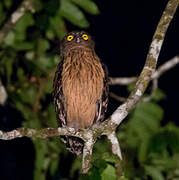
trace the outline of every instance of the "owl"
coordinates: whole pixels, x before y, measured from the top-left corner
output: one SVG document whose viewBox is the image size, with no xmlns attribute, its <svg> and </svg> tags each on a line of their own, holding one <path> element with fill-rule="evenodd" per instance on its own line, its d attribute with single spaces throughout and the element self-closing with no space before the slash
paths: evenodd
<svg viewBox="0 0 179 180">
<path fill-rule="evenodd" d="M 53 96 L 55 109 L 59 127 L 72 127 L 77 131 L 81 128 L 87 128 L 91 127 L 95 123 L 101 123 L 104 119 L 104 115 L 106 111 L 108 102 L 108 94 L 109 90 L 108 83 L 108 75 L 106 66 L 102 64 L 99 58 L 96 54 L 94 48 L 95 43 L 94 42 L 89 34 L 83 31 L 74 31 L 67 34 L 61 43 L 61 60 L 57 67 L 54 79 L 53 88 Z M 69 150 L 77 155 L 82 153 L 84 143 L 82 139 L 73 136 L 67 137 L 61 137 Z"/>
</svg>

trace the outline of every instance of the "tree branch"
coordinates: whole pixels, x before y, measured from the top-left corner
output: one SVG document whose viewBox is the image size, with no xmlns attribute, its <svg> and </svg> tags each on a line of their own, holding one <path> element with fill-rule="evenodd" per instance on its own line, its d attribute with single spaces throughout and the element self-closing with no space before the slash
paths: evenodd
<svg viewBox="0 0 179 180">
<path fill-rule="evenodd" d="M 164 38 L 165 34 L 178 5 L 179 1 L 177 0 L 169 0 L 167 5 L 160 20 L 155 33 L 152 40 L 144 67 L 140 75 L 137 80 L 135 87 L 125 102 L 117 108 L 111 116 L 103 122 L 94 124 L 91 128 L 85 129 L 81 129 L 77 132 L 72 128 L 60 128 L 56 129 L 52 128 L 48 128 L 37 131 L 37 130 L 21 128 L 10 132 L 4 132 L 0 131 L 0 138 L 6 140 L 13 139 L 13 138 L 25 136 L 32 137 L 32 136 L 44 138 L 63 135 L 68 136 L 75 136 L 80 138 L 84 140 L 83 158 L 82 167 L 83 173 L 87 173 L 89 169 L 92 155 L 93 146 L 96 141 L 96 139 L 102 135 L 106 135 L 112 144 L 112 149 L 113 153 L 118 155 L 121 158 L 119 143 L 114 133 L 119 124 L 123 121 L 130 111 L 140 100 L 146 89 L 155 71 L 158 58 Z"/>
<path fill-rule="evenodd" d="M 137 77 L 111 77 L 110 80 L 110 85 L 128 85 L 129 84 L 137 81 Z"/>
<path fill-rule="evenodd" d="M 32 3 L 33 4 L 32 0 L 24 0 L 16 11 L 14 12 L 13 13 L 10 18 L 7 22 L 2 28 L 0 31 L 0 43 L 2 42 L 7 35 L 13 28 L 17 21 L 24 15 L 27 10 L 29 10 L 33 13 L 35 12 L 35 8 L 34 10 Z"/>
<path fill-rule="evenodd" d="M 70 127 L 63 128 L 59 127 L 61 128 L 46 128 L 39 130 L 24 128 L 20 128 L 7 132 L 1 131 L 0 129 L 0 139 L 5 140 L 11 140 L 16 138 L 25 137 L 23 136 L 30 137 L 46 138 L 48 137 L 61 136 L 65 135 L 66 136 L 73 136 L 78 137 L 84 140 L 84 141 L 88 141 L 89 139 L 87 134 L 88 132 L 82 129 L 80 131 L 76 132 L 74 128 L 68 128 Z"/>
<path fill-rule="evenodd" d="M 109 140 L 110 141 L 112 146 L 112 150 L 113 154 L 117 155 L 122 161 L 122 156 L 120 146 L 116 135 L 115 131 L 113 132 L 107 136 Z"/>
<path fill-rule="evenodd" d="M 175 57 L 169 60 L 162 65 L 158 67 L 158 68 L 154 73 L 151 78 L 152 80 L 157 79 L 159 79 L 163 73 L 164 73 L 176 66 L 178 63 L 179 65 L 179 56 L 175 56 Z M 132 83 L 137 81 L 137 77 L 111 77 L 110 80 L 110 85 L 128 85 Z"/>
<path fill-rule="evenodd" d="M 153 79 L 152 84 L 152 89 L 150 95 L 146 97 L 142 98 L 143 103 L 144 102 L 147 102 L 151 100 L 153 98 L 158 87 L 158 79 Z"/>
<path fill-rule="evenodd" d="M 120 102 L 125 102 L 127 98 L 119 96 L 114 93 L 110 92 L 109 95 L 113 98 Z"/>
<path fill-rule="evenodd" d="M 178 63 L 179 65 L 179 55 L 177 56 L 176 56 L 170 60 L 166 62 L 158 68 L 158 70 L 153 74 L 152 79 L 158 79 L 161 75 L 177 65 Z"/>
<path fill-rule="evenodd" d="M 119 125 L 129 112 L 134 106 L 141 98 L 147 87 L 152 76 L 155 71 L 158 58 L 161 48 L 167 29 L 175 12 L 177 7 L 178 7 L 179 1 L 177 0 L 169 0 L 169 1 L 166 7 L 160 20 L 155 33 L 153 37 L 152 42 L 150 46 L 148 55 L 147 56 L 146 62 L 142 71 L 136 83 L 136 86 L 127 99 L 126 102 L 119 106 L 109 119 L 108 123 L 115 127 Z"/>
<path fill-rule="evenodd" d="M 87 140 L 84 144 L 83 151 L 82 166 L 83 173 L 87 173 L 89 170 L 91 166 L 91 162 L 93 147 L 96 141 L 93 136 L 93 133 L 89 133 L 88 138 L 89 138 L 88 141 Z"/>
<path fill-rule="evenodd" d="M 179 56 L 175 56 L 175 57 L 169 60 L 159 67 L 154 73 L 151 78 L 153 82 L 152 83 L 152 87 L 151 94 L 147 97 L 145 97 L 141 100 L 145 102 L 146 102 L 151 100 L 154 95 L 156 90 L 157 90 L 158 86 L 158 80 L 161 76 L 162 75 L 166 72 L 172 68 L 174 68 L 178 63 L 179 65 Z M 109 85 L 127 85 L 136 81 L 137 79 L 137 77 L 126 78 L 126 77 L 124 78 L 111 78 L 111 84 Z M 127 99 L 125 97 L 121 97 L 111 92 L 110 95 L 110 96 L 118 101 L 123 102 Z"/>
</svg>

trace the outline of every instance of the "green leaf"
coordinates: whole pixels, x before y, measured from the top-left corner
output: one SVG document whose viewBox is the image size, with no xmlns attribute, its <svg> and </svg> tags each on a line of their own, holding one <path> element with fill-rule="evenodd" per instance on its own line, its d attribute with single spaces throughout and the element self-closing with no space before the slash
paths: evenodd
<svg viewBox="0 0 179 180">
<path fill-rule="evenodd" d="M 4 3 L 5 6 L 8 10 L 10 8 L 12 4 L 12 0 L 5 0 Z"/>
<path fill-rule="evenodd" d="M 123 176 L 121 178 L 120 176 L 118 180 L 129 180 L 129 179 Z"/>
<path fill-rule="evenodd" d="M 17 73 L 18 80 L 22 82 L 26 80 L 25 76 L 24 75 L 24 70 L 22 68 L 18 68 Z"/>
<path fill-rule="evenodd" d="M 142 102 L 137 105 L 130 118 L 128 125 L 126 138 L 128 145 L 129 145 L 138 149 L 138 160 L 141 162 L 145 160 L 147 156 L 148 150 L 148 145 L 150 141 L 150 137 L 154 134 L 153 133 L 157 132 L 160 126 L 160 122 L 163 116 L 163 110 L 157 104 L 150 102 Z"/>
<path fill-rule="evenodd" d="M 167 130 L 162 130 L 157 133 L 151 138 L 150 143 L 150 151 L 161 153 L 164 151 L 168 150 L 167 149 L 171 152 L 176 153 L 176 152 L 179 153 L 179 143 L 178 145 L 179 139 L 179 135 L 178 130 L 179 132 L 178 128 L 177 131 L 171 130 L 169 130 L 165 129 Z"/>
<path fill-rule="evenodd" d="M 57 127 L 57 123 L 55 111 L 53 106 L 51 105 L 53 104 L 50 104 L 47 109 L 43 112 L 44 118 L 45 116 L 46 122 L 48 127 Z"/>
<path fill-rule="evenodd" d="M 65 24 L 63 19 L 62 19 L 61 15 L 57 15 L 56 17 L 50 18 L 50 23 L 51 27 L 57 36 L 61 39 L 63 38 L 66 32 Z"/>
<path fill-rule="evenodd" d="M 61 3 L 60 12 L 63 17 L 72 23 L 82 28 L 86 28 L 90 25 L 89 24 L 84 15 L 82 11 L 74 4 L 71 1 L 67 0 L 61 0 Z"/>
<path fill-rule="evenodd" d="M 14 44 L 15 36 L 14 32 L 10 31 L 7 36 L 6 36 L 4 40 L 5 44 L 9 46 Z"/>
<path fill-rule="evenodd" d="M 90 0 L 73 0 L 71 1 L 78 5 L 82 8 L 87 12 L 91 14 L 95 15 L 99 14 L 99 10 L 96 4 Z"/>
<path fill-rule="evenodd" d="M 173 172 L 175 169 L 179 169 L 179 154 L 177 153 L 172 156 L 172 157 L 168 154 L 164 152 L 160 153 L 154 153 L 150 154 L 151 164 L 159 169 L 161 170 L 159 171 L 165 172 L 169 172 L 169 171 Z M 166 151 L 166 149 L 163 149 L 163 151 Z"/>
<path fill-rule="evenodd" d="M 49 29 L 47 29 L 46 33 L 46 37 L 51 40 L 53 40 L 55 37 L 55 32 L 54 34 L 53 30 Z M 61 31 L 60 30 L 60 32 L 61 32 Z"/>
<path fill-rule="evenodd" d="M 79 179 L 80 180 L 101 180 L 102 179 L 98 169 L 93 167 L 89 170 L 91 171 L 86 175 L 82 175 Z"/>
<path fill-rule="evenodd" d="M 106 170 L 107 165 L 106 161 L 103 159 L 99 158 L 99 155 L 98 154 L 94 154 L 96 155 L 94 161 L 93 159 L 93 163 L 92 163 L 95 167 L 96 168 L 97 168 L 100 173 L 101 174 L 104 170 L 105 168 Z"/>
<path fill-rule="evenodd" d="M 161 100 L 166 98 L 166 96 L 164 92 L 160 89 L 157 89 L 152 99 L 156 101 L 157 102 Z"/>
<path fill-rule="evenodd" d="M 163 116 L 163 111 L 160 106 L 154 103 L 150 102 L 140 102 L 136 107 L 136 108 L 132 114 L 131 118 L 130 119 L 129 125 L 132 131 L 135 131 L 141 139 L 145 138 L 146 137 L 153 132 L 157 131 L 158 129 Z"/>
<path fill-rule="evenodd" d="M 48 40 L 44 39 L 40 39 L 42 38 L 38 39 L 37 43 L 37 47 L 38 55 L 41 55 L 45 53 L 45 51 L 49 49 L 50 48 L 50 44 L 49 44 Z"/>
<path fill-rule="evenodd" d="M 34 87 L 31 86 L 31 87 L 26 88 L 19 91 L 18 92 L 20 97 L 22 101 L 22 102 L 27 103 L 33 105 L 35 103 L 37 95 L 37 93 Z"/>
<path fill-rule="evenodd" d="M 138 154 L 138 159 L 140 162 L 144 162 L 145 161 L 147 157 L 148 149 L 149 145 L 147 144 L 149 144 L 149 140 L 147 139 L 144 141 L 142 141 L 139 147 Z"/>
<path fill-rule="evenodd" d="M 25 57 L 29 60 L 33 60 L 35 55 L 35 52 L 33 51 L 27 51 L 25 55 Z"/>
<path fill-rule="evenodd" d="M 46 30 L 49 26 L 49 17 L 47 13 L 43 12 L 44 13 L 40 13 L 36 18 L 36 23 L 37 29 L 41 30 L 42 32 L 46 31 Z"/>
<path fill-rule="evenodd" d="M 59 3 L 60 5 L 59 0 L 52 0 L 54 1 L 48 0 L 50 1 L 46 1 L 42 2 L 44 3 L 45 14 L 47 14 L 49 16 L 54 16 L 58 10 L 59 8 Z"/>
<path fill-rule="evenodd" d="M 111 152 L 104 152 L 102 155 L 102 160 L 103 158 L 106 162 L 111 163 L 115 163 L 117 161 L 117 157 L 112 155 L 111 156 Z"/>
<path fill-rule="evenodd" d="M 40 71 L 41 69 L 45 74 L 49 74 L 51 71 L 52 67 L 54 67 L 55 63 L 53 58 L 51 57 L 45 56 L 45 54 L 39 57 L 37 62 L 36 63 Z"/>
<path fill-rule="evenodd" d="M 17 109 L 22 113 L 25 120 L 24 122 L 23 120 L 22 127 L 32 128 L 39 129 L 42 127 L 36 113 L 34 113 L 30 107 L 25 105 L 18 97 L 17 95 L 15 101 L 16 102 L 14 102 L 16 106 Z M 33 118 L 33 122 L 32 120 Z"/>
<path fill-rule="evenodd" d="M 3 5 L 0 1 L 0 24 L 4 21 L 6 16 L 4 11 L 3 10 Z"/>
<path fill-rule="evenodd" d="M 21 41 L 25 40 L 26 36 L 26 29 L 30 26 L 34 25 L 34 21 L 32 16 L 33 15 L 29 13 L 25 13 L 19 20 L 15 25 L 14 30 L 15 28 L 15 36 L 17 41 Z"/>
<path fill-rule="evenodd" d="M 44 86 L 43 90 L 45 94 L 48 94 L 52 93 L 53 81 L 53 79 L 51 79 L 47 81 Z"/>
<path fill-rule="evenodd" d="M 106 168 L 104 170 L 101 175 L 102 179 L 103 180 L 116 180 L 115 168 L 111 165 L 109 163 Z"/>
<path fill-rule="evenodd" d="M 36 152 L 35 167 L 34 176 L 34 180 L 45 180 L 46 178 L 46 171 L 48 167 L 49 161 L 49 159 L 47 155 L 48 151 L 47 142 L 46 144 L 45 140 L 40 140 L 38 139 L 33 141 L 35 146 Z"/>
<path fill-rule="evenodd" d="M 43 8 L 43 5 L 41 1 L 39 0 L 33 0 L 33 7 L 37 13 L 39 11 Z"/>
<path fill-rule="evenodd" d="M 70 176 L 72 176 L 73 177 L 77 171 L 81 168 L 81 159 L 78 158 L 80 157 L 76 158 L 75 159 L 72 166 L 70 170 Z M 89 175 L 85 175 L 83 176 L 82 174 L 81 178 L 78 179 L 85 179 L 86 180 L 88 176 Z"/>
<path fill-rule="evenodd" d="M 57 157 L 57 158 L 52 161 L 51 160 L 50 168 L 50 172 L 52 176 L 54 175 L 57 170 L 59 163 L 59 157 Z"/>
<path fill-rule="evenodd" d="M 13 44 L 14 48 L 14 49 L 19 50 L 32 50 L 34 47 L 34 43 L 32 42 L 26 42 L 22 41 L 24 42 L 16 42 Z"/>
<path fill-rule="evenodd" d="M 156 167 L 150 166 L 145 166 L 145 168 L 146 174 L 151 176 L 153 180 L 164 180 L 164 178 L 162 174 Z"/>
<path fill-rule="evenodd" d="M 11 59 L 11 58 L 6 56 L 6 57 L 3 58 L 4 61 L 5 59 L 6 64 L 5 64 L 7 76 L 8 83 L 12 82 L 11 81 L 11 77 L 13 70 L 13 59 Z"/>
</svg>

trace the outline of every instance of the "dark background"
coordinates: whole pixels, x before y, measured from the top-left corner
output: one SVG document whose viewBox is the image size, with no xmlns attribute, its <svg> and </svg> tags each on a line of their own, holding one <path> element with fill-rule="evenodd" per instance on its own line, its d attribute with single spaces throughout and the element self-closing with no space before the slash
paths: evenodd
<svg viewBox="0 0 179 180">
<path fill-rule="evenodd" d="M 156 0 L 146 1 L 138 0 L 127 2 L 129 1 L 109 1 L 104 0 L 100 1 L 95 1 L 99 6 L 101 13 L 98 17 L 88 17 L 91 25 L 89 32 L 95 37 L 97 53 L 107 65 L 109 70 L 109 75 L 112 77 L 123 77 L 138 76 L 143 68 L 150 44 L 154 33 L 163 11 L 168 1 L 164 0 Z M 167 98 L 160 103 L 164 109 L 164 118 L 163 123 L 171 121 L 179 125 L 178 117 L 179 101 L 179 85 L 178 81 L 179 75 L 179 66 L 176 66 L 161 77 L 159 81 L 159 88 L 163 90 Z M 166 62 L 166 61 L 179 54 L 179 12 L 178 9 L 168 29 L 160 54 L 158 62 L 158 66 Z M 111 88 L 111 90 L 121 96 L 126 96 L 124 90 L 117 88 Z"/>
<path fill-rule="evenodd" d="M 86 30 L 95 38 L 97 55 L 105 62 L 108 67 L 110 76 L 115 77 L 123 77 L 138 76 L 142 69 L 146 58 L 147 52 L 157 25 L 167 2 L 166 0 L 157 0 L 144 1 L 140 0 L 126 1 L 121 1 L 95 0 L 100 10 L 100 15 L 96 16 L 86 15 L 90 23 L 90 28 Z M 0 142 L 0 180 L 23 179 L 33 179 L 32 175 L 34 163 L 34 149 L 31 141 L 25 138 L 25 140 L 23 139 L 6 142 Z M 166 123 L 171 121 L 179 125 L 178 117 L 179 99 L 179 84 L 178 80 L 179 76 L 179 65 L 162 76 L 159 81 L 159 87 L 166 93 L 166 99 L 161 101 L 160 103 L 164 109 L 164 119 L 162 123 Z M 179 12 L 178 10 L 169 28 L 159 57 L 158 66 L 175 56 L 179 54 Z M 14 118 L 18 119 L 22 119 L 20 114 L 16 113 L 14 109 L 2 109 L 3 114 L 2 127 L 6 130 L 12 129 L 18 125 L 14 123 Z M 127 96 L 126 90 L 124 88 L 116 87 L 112 87 L 111 91 L 121 96 Z M 114 110 L 120 103 L 115 100 L 110 98 L 110 111 Z M 79 29 L 67 22 L 67 28 L 69 31 Z M 12 110 L 13 116 L 9 115 Z"/>
</svg>

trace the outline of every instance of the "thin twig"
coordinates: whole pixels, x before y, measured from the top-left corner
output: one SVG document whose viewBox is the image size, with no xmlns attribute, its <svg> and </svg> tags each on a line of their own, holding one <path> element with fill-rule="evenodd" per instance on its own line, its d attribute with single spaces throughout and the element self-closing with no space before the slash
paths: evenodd
<svg viewBox="0 0 179 180">
<path fill-rule="evenodd" d="M 128 85 L 129 84 L 137 81 L 137 77 L 120 77 L 114 78 L 116 77 L 111 77 L 110 80 L 110 85 Z"/>
<path fill-rule="evenodd" d="M 173 58 L 164 63 L 163 65 L 159 66 L 159 67 L 156 72 L 152 75 L 152 79 L 156 79 L 160 77 L 161 75 L 174 67 L 178 64 L 179 64 L 179 55 L 177 56 L 176 56 Z"/>
<path fill-rule="evenodd" d="M 169 60 L 162 65 L 155 71 L 151 78 L 152 80 L 152 89 L 150 95 L 146 97 L 142 98 L 142 101 L 146 102 L 151 100 L 155 94 L 156 91 L 158 87 L 158 80 L 161 76 L 164 73 L 173 68 L 178 64 L 179 64 L 179 56 L 175 56 L 175 57 Z M 133 77 L 129 78 L 111 78 L 111 83 L 114 83 L 110 85 L 127 85 L 136 81 L 137 77 Z M 120 102 L 124 102 L 126 99 L 125 97 L 121 97 L 111 92 L 110 95 L 113 98 Z M 125 81 L 125 84 L 124 83 Z"/>
<path fill-rule="evenodd" d="M 151 76 L 152 80 L 158 78 L 160 78 L 162 74 L 166 72 L 174 67 L 178 64 L 179 64 L 179 56 L 175 56 L 175 57 L 169 60 L 160 66 L 158 68 L 152 76 L 152 78 Z M 137 81 L 137 77 L 121 77 L 117 78 L 119 77 L 114 78 L 116 77 L 111 77 L 110 80 L 110 85 L 128 85 L 132 83 Z"/>
<path fill-rule="evenodd" d="M 119 96 L 111 92 L 108 94 L 113 98 L 120 102 L 125 102 L 126 100 L 126 98 Z"/>
<path fill-rule="evenodd" d="M 146 97 L 142 98 L 143 103 L 144 102 L 147 102 L 151 100 L 153 98 L 158 87 L 158 79 L 153 79 L 152 84 L 152 89 L 150 95 Z"/>
</svg>

